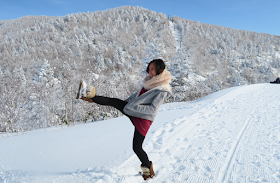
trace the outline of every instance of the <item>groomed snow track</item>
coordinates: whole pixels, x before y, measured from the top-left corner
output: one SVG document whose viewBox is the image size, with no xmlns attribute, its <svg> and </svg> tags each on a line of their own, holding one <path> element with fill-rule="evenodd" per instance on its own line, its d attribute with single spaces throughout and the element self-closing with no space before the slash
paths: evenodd
<svg viewBox="0 0 280 183">
<path fill-rule="evenodd" d="M 160 111 L 153 127 L 150 131 L 144 144 L 144 148 L 153 162 L 155 171 L 157 175 L 154 179 L 149 180 L 146 182 L 184 182 L 188 183 L 245 182 L 266 182 L 275 183 L 280 182 L 280 99 L 279 95 L 280 85 L 260 84 L 243 86 L 224 90 L 210 95 L 200 100 L 188 103 L 165 104 Z M 116 166 L 97 167 L 69 174 L 41 176 L 35 176 L 34 182 L 38 180 L 48 182 L 87 182 L 143 182 L 142 177 L 138 175 L 140 163 L 138 159 L 135 155 L 131 155 L 122 163 Z M 11 172 L 6 172 L 7 178 Z"/>
<path fill-rule="evenodd" d="M 181 117 L 175 119 L 167 122 L 160 128 L 152 132 L 151 138 L 146 143 L 145 148 L 150 157 L 153 161 L 157 177 L 147 182 L 188 182 L 192 183 L 199 182 L 203 183 L 208 182 L 280 182 L 280 138 L 279 134 L 280 128 L 280 103 L 279 95 L 280 86 L 265 84 L 260 84 L 244 87 L 240 87 L 216 99 L 204 103 L 196 102 L 190 103 L 184 106 L 162 110 L 160 115 L 164 115 L 168 116 L 174 110 L 182 110 Z M 139 165 L 139 161 L 135 156 L 131 156 L 127 161 L 117 167 L 112 169 L 108 176 L 112 182 L 142 182 L 141 176 L 137 176 L 137 168 Z M 193 114 L 189 115 L 188 110 L 193 110 L 198 109 Z M 185 116 L 183 111 L 187 111 Z"/>
</svg>

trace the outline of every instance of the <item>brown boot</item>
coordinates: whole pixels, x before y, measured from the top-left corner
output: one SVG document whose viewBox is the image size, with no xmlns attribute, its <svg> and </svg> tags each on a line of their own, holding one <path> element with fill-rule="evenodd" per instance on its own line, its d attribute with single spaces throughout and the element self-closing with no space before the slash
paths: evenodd
<svg viewBox="0 0 280 183">
<path fill-rule="evenodd" d="M 146 167 L 141 165 L 142 172 L 143 172 L 142 176 L 144 179 L 145 180 L 150 179 L 148 178 L 153 178 L 155 175 L 153 168 L 153 166 L 152 161 L 150 167 L 151 168 Z"/>
<path fill-rule="evenodd" d="M 86 96 L 87 98 L 91 98 L 95 97 L 96 93 L 96 89 L 90 85 L 89 84 L 87 91 L 86 92 Z"/>
<path fill-rule="evenodd" d="M 81 81 L 79 85 L 79 87 L 76 95 L 76 99 L 80 99 L 82 97 L 91 98 L 95 97 L 96 93 L 96 89 L 90 85 L 88 85 L 83 81 Z"/>
</svg>

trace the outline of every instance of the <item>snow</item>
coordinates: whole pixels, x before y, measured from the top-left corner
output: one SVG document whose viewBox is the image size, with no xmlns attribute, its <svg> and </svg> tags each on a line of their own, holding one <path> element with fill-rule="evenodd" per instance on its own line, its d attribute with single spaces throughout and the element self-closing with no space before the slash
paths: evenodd
<svg viewBox="0 0 280 183">
<path fill-rule="evenodd" d="M 98 80 L 99 76 L 98 74 L 92 73 L 93 75 L 93 81 Z"/>
<path fill-rule="evenodd" d="M 234 87 L 219 91 L 194 102 L 169 103 L 162 106 L 144 142 L 144 147 L 149 157 L 153 161 L 156 177 L 146 182 L 266 182 L 280 182 L 280 114 L 279 95 L 280 85 L 261 84 Z M 63 129 L 54 127 L 20 134 L 16 136 L 4 137 L 0 139 L 0 182 L 105 182 L 144 182 L 138 171 L 140 171 L 140 162 L 132 150 L 132 141 L 134 129 L 130 121 L 125 116 L 113 119 L 80 125 Z"/>
<path fill-rule="evenodd" d="M 181 43 L 180 43 L 182 39 L 182 35 L 178 29 L 177 30 L 176 24 L 171 21 L 169 21 L 169 26 L 172 31 L 172 35 L 174 36 L 176 43 L 175 41 L 176 51 L 179 49 L 184 48 L 183 44 Z"/>
</svg>

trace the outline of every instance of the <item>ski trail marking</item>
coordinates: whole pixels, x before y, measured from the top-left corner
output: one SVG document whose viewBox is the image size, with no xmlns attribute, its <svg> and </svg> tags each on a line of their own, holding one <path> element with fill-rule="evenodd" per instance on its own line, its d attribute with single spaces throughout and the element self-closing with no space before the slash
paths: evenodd
<svg viewBox="0 0 280 183">
<path fill-rule="evenodd" d="M 242 129 L 239 133 L 237 139 L 237 140 L 232 147 L 229 152 L 228 156 L 227 156 L 225 165 L 221 168 L 220 173 L 219 171 L 217 182 L 224 182 L 227 175 L 229 169 L 232 165 L 232 160 L 234 159 L 237 149 L 238 151 L 239 145 L 243 137 L 247 130 L 247 129 L 251 122 L 253 115 L 259 107 L 263 102 L 265 98 L 265 96 L 258 105 L 254 108 L 252 112 L 247 119 Z"/>
</svg>

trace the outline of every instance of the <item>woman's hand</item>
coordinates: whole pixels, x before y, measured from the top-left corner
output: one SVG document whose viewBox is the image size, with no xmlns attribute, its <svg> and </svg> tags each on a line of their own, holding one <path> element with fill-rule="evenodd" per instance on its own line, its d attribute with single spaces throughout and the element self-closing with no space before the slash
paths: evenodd
<svg viewBox="0 0 280 183">
<path fill-rule="evenodd" d="M 81 99 L 89 102 L 89 103 L 93 103 L 93 100 L 91 98 L 81 97 Z"/>
</svg>

